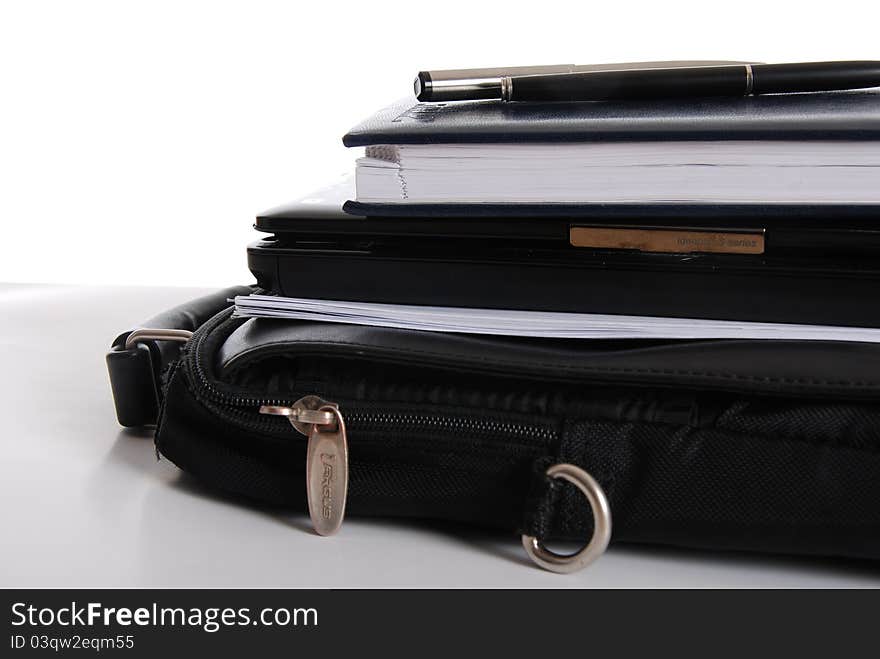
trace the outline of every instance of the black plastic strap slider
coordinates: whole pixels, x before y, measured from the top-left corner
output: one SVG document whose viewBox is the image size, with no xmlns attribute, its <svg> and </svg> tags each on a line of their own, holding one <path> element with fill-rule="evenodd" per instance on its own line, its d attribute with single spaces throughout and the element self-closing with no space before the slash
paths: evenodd
<svg viewBox="0 0 880 659">
<path fill-rule="evenodd" d="M 107 353 L 106 359 L 118 423 L 125 427 L 136 427 L 154 424 L 158 418 L 159 398 L 151 351 L 148 345 L 140 343 L 128 348 L 116 346 Z"/>
<path fill-rule="evenodd" d="M 117 338 L 106 358 L 118 422 L 124 427 L 137 427 L 156 423 L 159 411 L 159 383 L 157 375 L 157 366 L 160 362 L 156 351 L 151 348 L 151 343 L 155 348 L 155 341 L 171 341 L 181 343 L 188 341 L 192 334 L 190 330 L 176 329 L 138 329 Z"/>
</svg>

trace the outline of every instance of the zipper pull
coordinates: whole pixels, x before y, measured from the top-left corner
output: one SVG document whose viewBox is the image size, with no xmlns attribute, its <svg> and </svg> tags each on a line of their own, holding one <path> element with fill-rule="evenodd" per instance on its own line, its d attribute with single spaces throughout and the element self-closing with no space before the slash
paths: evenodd
<svg viewBox="0 0 880 659">
<path fill-rule="evenodd" d="M 265 405 L 260 407 L 260 413 L 285 416 L 297 431 L 308 437 L 306 465 L 306 485 L 309 513 L 315 531 L 322 536 L 336 534 L 344 519 L 348 484 L 348 463 L 347 438 L 344 420 L 337 404 L 325 401 L 316 396 L 306 396 L 289 407 Z"/>
</svg>

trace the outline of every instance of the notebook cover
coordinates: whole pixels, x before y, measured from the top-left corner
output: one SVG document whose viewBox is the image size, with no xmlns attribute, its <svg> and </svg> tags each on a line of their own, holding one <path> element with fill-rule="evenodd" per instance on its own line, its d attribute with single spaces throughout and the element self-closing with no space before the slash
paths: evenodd
<svg viewBox="0 0 880 659">
<path fill-rule="evenodd" d="M 383 144 L 475 143 L 582 141 L 720 140 L 880 140 L 880 89 L 835 92 L 676 100 L 531 104 L 494 101 L 420 103 L 410 97 L 380 111 L 348 132 L 342 140 L 346 146 L 355 147 Z"/>
<path fill-rule="evenodd" d="M 413 219 L 427 216 L 450 219 L 482 218 L 495 219 L 503 223 L 515 217 L 525 221 L 534 217 L 583 218 L 612 221 L 627 220 L 639 221 L 672 220 L 686 218 L 690 221 L 710 220 L 720 222 L 741 220 L 751 222 L 795 220 L 800 221 L 833 222 L 835 226 L 843 226 L 847 220 L 866 222 L 866 226 L 873 226 L 875 218 L 880 217 L 880 207 L 872 205 L 810 204 L 736 204 L 636 203 L 546 204 L 524 203 L 413 204 L 364 202 L 352 201 L 356 191 L 353 177 L 347 176 L 302 198 L 267 210 L 257 215 L 255 228 L 262 231 L 288 231 L 305 224 L 326 226 L 331 231 L 362 231 L 364 217 L 394 220 L 388 225 L 400 224 L 401 219 Z M 430 233 L 436 222 L 425 226 L 424 233 Z"/>
<path fill-rule="evenodd" d="M 788 219 L 822 222 L 862 221 L 872 224 L 880 221 L 880 205 L 874 204 L 843 205 L 834 204 L 686 203 L 583 203 L 391 203 L 361 202 L 348 199 L 342 207 L 346 214 L 362 217 L 485 218 L 495 217 L 516 218 L 571 218 L 615 221 L 626 220 L 679 219 L 684 223 L 705 220 L 724 222 L 734 220 L 750 220 L 758 224 Z"/>
</svg>

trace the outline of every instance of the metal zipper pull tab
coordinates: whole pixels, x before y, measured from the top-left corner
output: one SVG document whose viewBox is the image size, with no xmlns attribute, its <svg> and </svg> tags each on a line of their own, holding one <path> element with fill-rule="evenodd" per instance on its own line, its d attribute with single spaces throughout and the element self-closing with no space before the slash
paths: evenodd
<svg viewBox="0 0 880 659">
<path fill-rule="evenodd" d="M 348 484 L 348 465 L 347 436 L 343 417 L 336 404 L 325 401 L 316 396 L 306 396 L 290 406 L 261 406 L 260 413 L 286 416 L 295 429 L 308 437 L 306 465 L 306 484 L 309 513 L 315 531 L 320 535 L 331 535 L 337 532 L 344 519 Z"/>
</svg>

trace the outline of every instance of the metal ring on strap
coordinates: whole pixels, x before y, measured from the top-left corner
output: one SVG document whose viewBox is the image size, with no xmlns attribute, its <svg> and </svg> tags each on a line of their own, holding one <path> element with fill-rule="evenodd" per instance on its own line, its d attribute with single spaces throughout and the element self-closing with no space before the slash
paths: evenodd
<svg viewBox="0 0 880 659">
<path fill-rule="evenodd" d="M 571 555 L 558 554 L 543 547 L 542 541 L 534 536 L 522 535 L 522 543 L 525 551 L 536 564 L 550 571 L 561 573 L 570 573 L 583 569 L 603 554 L 609 543 L 611 535 L 611 512 L 606 496 L 597 481 L 584 470 L 572 464 L 562 463 L 549 467 L 545 475 L 551 478 L 560 478 L 576 486 L 586 497 L 592 511 L 594 529 L 592 537 L 582 549 Z"/>
<path fill-rule="evenodd" d="M 141 341 L 150 340 L 185 342 L 189 340 L 193 334 L 191 331 L 180 329 L 145 329 L 133 330 L 127 337 L 125 343 L 125 349 L 129 349 Z"/>
</svg>

